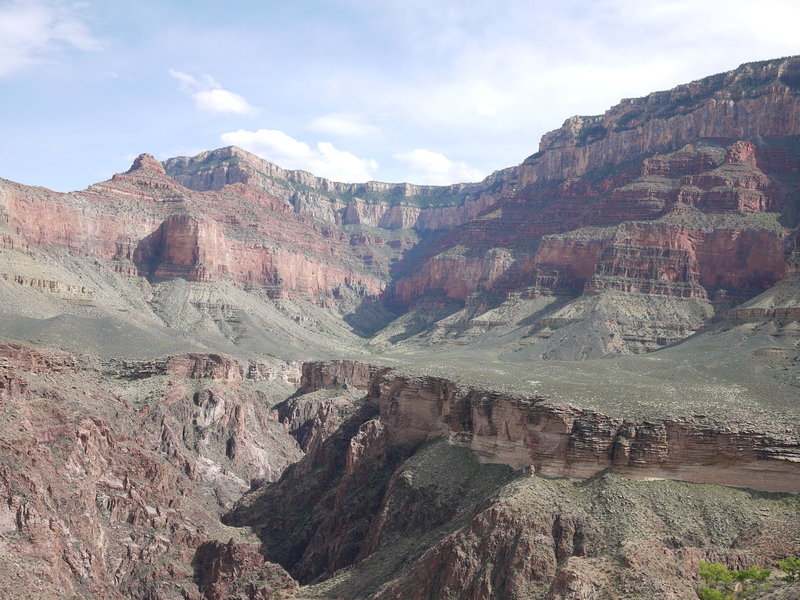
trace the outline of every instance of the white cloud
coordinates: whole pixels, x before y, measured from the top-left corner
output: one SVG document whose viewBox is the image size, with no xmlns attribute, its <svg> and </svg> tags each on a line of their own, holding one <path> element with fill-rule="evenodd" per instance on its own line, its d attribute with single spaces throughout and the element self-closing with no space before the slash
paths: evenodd
<svg viewBox="0 0 800 600">
<path fill-rule="evenodd" d="M 95 51 L 104 47 L 104 43 L 93 36 L 76 11 L 82 8 L 79 4 L 71 5 L 56 1 L 17 0 L 0 7 L 0 76 L 11 74 L 53 58 L 61 51 L 70 47 L 85 51 Z"/>
<path fill-rule="evenodd" d="M 196 106 L 200 111 L 213 114 L 232 115 L 240 115 L 254 117 L 258 115 L 260 111 L 248 103 L 246 99 L 240 95 L 225 89 L 209 75 L 203 75 L 201 81 L 191 75 L 169 68 L 168 73 L 179 82 L 181 90 L 191 96 L 195 102 Z"/>
<path fill-rule="evenodd" d="M 299 141 L 278 130 L 261 129 L 256 131 L 241 130 L 225 133 L 220 136 L 223 143 L 230 145 L 235 145 L 258 155 L 285 168 L 292 169 L 308 168 L 310 159 L 313 155 L 313 151 L 308 144 Z"/>
<path fill-rule="evenodd" d="M 254 116 L 259 112 L 253 107 L 241 96 L 232 92 L 222 89 L 214 89 L 200 92 L 193 95 L 198 108 L 205 112 L 227 114 L 239 114 L 243 115 Z"/>
<path fill-rule="evenodd" d="M 309 123 L 308 129 L 318 132 L 333 135 L 351 137 L 365 137 L 375 135 L 381 131 L 373 125 L 365 121 L 365 119 L 359 115 L 346 113 L 331 113 L 316 118 Z"/>
<path fill-rule="evenodd" d="M 197 79 L 190 75 L 170 68 L 168 72 L 171 76 L 179 82 L 181 90 L 187 93 L 191 93 L 197 89 L 204 87 Z"/>
<path fill-rule="evenodd" d="M 222 134 L 221 139 L 224 144 L 236 145 L 284 168 L 306 170 L 318 176 L 338 181 L 353 182 L 362 182 L 374 179 L 372 173 L 379 168 L 376 160 L 360 158 L 349 152 L 337 149 L 334 145 L 328 142 L 318 142 L 314 148 L 303 142 L 295 139 L 280 130 L 261 129 L 256 131 L 239 130 Z"/>
<path fill-rule="evenodd" d="M 464 182 L 472 182 L 481 180 L 484 176 L 480 171 L 471 167 L 462 161 L 452 161 L 442 154 L 425 149 L 416 149 L 410 152 L 394 154 L 394 158 L 405 164 L 411 172 L 407 180 L 416 183 L 441 185 Z"/>
<path fill-rule="evenodd" d="M 498 111 L 498 107 L 491 102 L 484 100 L 478 100 L 478 101 L 474 108 L 475 113 L 480 116 L 487 117 L 492 117 L 496 115 Z"/>
</svg>

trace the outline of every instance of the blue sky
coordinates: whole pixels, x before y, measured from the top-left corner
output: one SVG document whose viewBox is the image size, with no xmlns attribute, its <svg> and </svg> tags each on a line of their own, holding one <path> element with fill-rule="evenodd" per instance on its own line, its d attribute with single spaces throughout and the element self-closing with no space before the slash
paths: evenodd
<svg viewBox="0 0 800 600">
<path fill-rule="evenodd" d="M 300 168 L 340 181 L 368 180 L 443 183 L 478 180 L 495 170 L 516 164 L 537 150 L 540 136 L 574 114 L 598 114 L 625 97 L 639 96 L 733 68 L 742 63 L 800 53 L 800 4 L 793 0 L 703 0 L 560 0 L 401 0 L 125 1 L 0 0 L 0 177 L 63 191 L 80 189 L 128 168 L 134 156 L 147 151 L 161 159 L 236 144 L 286 168 Z"/>
</svg>

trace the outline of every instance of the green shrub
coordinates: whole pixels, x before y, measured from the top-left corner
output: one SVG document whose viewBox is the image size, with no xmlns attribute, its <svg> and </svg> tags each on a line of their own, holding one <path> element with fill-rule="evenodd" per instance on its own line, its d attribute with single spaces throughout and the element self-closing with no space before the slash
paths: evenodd
<svg viewBox="0 0 800 600">
<path fill-rule="evenodd" d="M 715 587 L 721 584 L 733 581 L 735 576 L 727 567 L 722 564 L 717 562 L 713 563 L 703 562 L 700 563 L 699 574 L 710 587 Z"/>
<path fill-rule="evenodd" d="M 701 562 L 699 572 L 706 585 L 698 590 L 698 597 L 702 600 L 733 600 L 746 597 L 751 590 L 761 588 L 771 574 L 771 570 L 754 566 L 741 570 L 729 570 L 725 565 L 718 563 Z M 798 569 L 800 569 L 800 561 L 798 561 Z"/>
<path fill-rule="evenodd" d="M 758 584 L 764 583 L 769 577 L 772 571 L 768 569 L 761 569 L 755 566 L 751 566 L 750 568 L 744 570 L 732 571 L 735 580 L 742 582 L 752 581 Z"/>
<path fill-rule="evenodd" d="M 800 580 L 800 557 L 790 556 L 779 561 L 778 564 L 780 568 L 786 575 L 784 579 L 791 583 Z"/>
<path fill-rule="evenodd" d="M 733 600 L 733 595 L 731 592 L 718 590 L 713 588 L 701 588 L 698 592 L 699 600 Z"/>
</svg>

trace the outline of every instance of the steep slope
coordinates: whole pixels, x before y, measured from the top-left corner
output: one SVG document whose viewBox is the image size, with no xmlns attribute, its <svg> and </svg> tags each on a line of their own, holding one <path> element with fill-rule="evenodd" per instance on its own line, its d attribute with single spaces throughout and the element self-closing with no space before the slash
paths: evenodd
<svg viewBox="0 0 800 600">
<path fill-rule="evenodd" d="M 629 304 L 625 309 L 602 315 L 619 336 L 614 344 L 570 351 L 568 343 L 559 356 L 578 358 L 655 349 L 689 335 L 707 323 L 715 311 L 757 294 L 783 278 L 794 242 L 788 227 L 796 226 L 799 157 L 795 136 L 758 149 L 750 142 L 708 143 L 642 161 L 639 177 L 614 175 L 602 179 L 594 190 L 586 179 L 568 180 L 549 192 L 546 207 L 528 198 L 510 202 L 439 239 L 442 249 L 393 283 L 394 300 L 404 305 L 420 303 L 424 311 L 431 295 L 465 304 L 464 310 L 437 325 L 428 341 L 440 343 L 472 343 L 486 338 L 480 330 L 469 332 L 465 320 L 493 321 L 480 316 L 505 302 L 512 306 L 541 297 L 579 298 L 576 302 L 551 314 L 541 313 L 535 319 L 548 328 L 579 322 L 584 330 L 597 330 L 588 315 L 597 313 L 604 297 L 613 296 L 612 305 Z M 780 160 L 786 171 L 765 173 L 757 164 L 785 144 L 793 149 Z M 542 311 L 545 301 L 535 303 L 536 311 Z"/>
<path fill-rule="evenodd" d="M 258 285 L 272 297 L 299 297 L 324 305 L 338 288 L 348 286 L 357 293 L 376 295 L 383 287 L 381 266 L 368 264 L 353 248 L 359 244 L 343 233 L 297 215 L 282 202 L 253 187 L 238 185 L 215 193 L 199 194 L 184 188 L 166 175 L 161 164 L 148 155 L 141 155 L 130 170 L 82 192 L 63 194 L 3 182 L 2 197 L 6 220 L 12 232 L 32 245 L 64 248 L 78 254 L 88 254 L 113 264 L 117 272 L 163 279 L 179 276 L 191 281 L 225 280 L 240 286 Z"/>
<path fill-rule="evenodd" d="M 449 381 L 338 362 L 305 366 L 302 389 L 308 396 L 344 382 L 367 390 L 367 396 L 344 424 L 273 484 L 248 494 L 224 520 L 231 525 L 251 525 L 262 539 L 262 551 L 310 587 L 300 588 L 296 597 L 309 598 L 643 598 L 695 598 L 693 582 L 700 560 L 724 561 L 733 567 L 755 564 L 768 565 L 800 548 L 797 495 L 762 493 L 671 481 L 634 481 L 611 474 L 611 470 L 639 479 L 672 479 L 734 483 L 740 469 L 748 473 L 737 484 L 798 490 L 797 435 L 777 427 L 768 440 L 752 426 L 738 431 L 696 418 L 669 422 L 626 422 L 576 408 L 481 389 L 464 389 Z M 582 482 L 531 476 L 531 472 L 587 478 Z M 784 463 L 770 483 L 770 463 Z M 785 455 L 770 454 L 784 443 Z"/>
<path fill-rule="evenodd" d="M 651 350 L 683 338 L 704 325 L 714 312 L 761 292 L 784 277 L 798 215 L 800 152 L 797 139 L 800 59 L 793 58 L 741 66 L 737 70 L 638 99 L 626 100 L 599 117 L 574 117 L 542 139 L 540 151 L 519 166 L 495 175 L 503 179 L 506 193 L 478 217 L 456 229 L 435 236 L 398 264 L 386 299 L 419 315 L 407 317 L 419 326 L 392 325 L 384 337 L 395 341 L 421 333 L 415 344 L 487 343 L 493 337 L 485 335 L 499 319 L 496 311 L 516 313 L 523 325 L 527 316 L 543 325 L 540 330 L 580 322 L 582 330 L 607 334 L 595 319 L 609 323 L 618 340 L 611 344 L 589 344 L 568 334 L 556 355 L 544 351 L 542 357 L 579 358 Z M 558 296 L 555 308 L 581 295 L 576 305 L 548 315 L 545 301 L 535 302 L 526 316 L 528 301 L 544 296 Z M 431 301 L 457 304 L 445 314 L 430 314 Z M 602 306 L 629 305 L 621 311 Z"/>
<path fill-rule="evenodd" d="M 558 348 L 538 353 L 543 358 L 579 359 L 652 350 L 684 338 L 708 323 L 714 313 L 758 294 L 784 277 L 798 216 L 800 57 L 757 63 L 639 99 L 627 99 L 600 116 L 570 118 L 561 129 L 543 136 L 540 151 L 518 166 L 495 173 L 482 182 L 443 187 L 377 183 L 340 184 L 299 171 L 287 171 L 234 147 L 159 162 L 148 155 L 140 156 L 129 171 L 81 192 L 63 194 L 2 182 L 0 204 L 7 224 L 2 242 L 10 252 L 58 252 L 91 259 L 90 269 L 133 279 L 134 288 L 178 279 L 240 288 L 261 299 L 286 301 L 288 316 L 324 331 L 345 320 L 338 333 L 352 350 L 360 345 L 346 330 L 367 336 L 390 324 L 377 341 L 377 350 L 411 337 L 404 345 L 412 352 L 422 344 L 492 344 L 494 324 L 508 324 L 498 314 L 511 311 L 518 323 L 535 322 L 526 338 L 548 338 L 560 327 Z M 5 281 L 47 280 L 62 296 L 95 293 L 87 272 L 67 283 L 26 269 L 4 269 Z M 224 333 L 222 337 L 242 339 L 260 327 L 252 325 L 246 334 Z M 242 298 L 229 302 L 216 303 L 244 310 Z M 204 321 L 218 327 L 220 319 L 206 313 Z M 529 301 L 552 296 L 555 301 Z"/>
<path fill-rule="evenodd" d="M 229 184 L 241 182 L 262 189 L 271 196 L 280 199 L 295 212 L 331 224 L 343 226 L 362 226 L 387 230 L 415 229 L 422 231 L 451 228 L 466 222 L 497 200 L 503 179 L 494 175 L 479 183 L 460 184 L 446 187 L 372 182 L 361 184 L 346 184 L 323 179 L 306 172 L 285 170 L 236 147 L 228 147 L 190 157 L 177 157 L 165 161 L 164 168 L 169 175 L 188 188 L 199 191 L 218 190 Z"/>
<path fill-rule="evenodd" d="M 176 599 L 355 598 L 663 598 L 693 598 L 699 560 L 720 560 L 732 567 L 765 566 L 800 550 L 800 436 L 800 57 L 751 64 L 664 92 L 625 101 L 598 117 L 574 117 L 543 138 L 538 154 L 481 182 L 442 187 L 379 183 L 343 184 L 283 169 L 233 147 L 160 162 L 143 153 L 126 173 L 68 195 L 0 180 L 0 595 L 4 597 Z M 791 597 L 794 587 L 776 587 L 775 598 Z"/>
<path fill-rule="evenodd" d="M 7 318 L 0 320 L 0 336 L 119 356 L 152 356 L 191 350 L 277 355 L 287 358 L 304 358 L 355 350 L 362 344 L 342 317 L 359 307 L 367 307 L 384 286 L 381 268 L 367 265 L 346 235 L 289 212 L 279 201 L 244 186 L 204 195 L 187 190 L 166 176 L 159 162 L 143 154 L 129 172 L 80 192 L 65 195 L 0 180 L 0 227 L 3 237 L 0 266 L 0 293 Z"/>
<path fill-rule="evenodd" d="M 252 538 L 222 526 L 217 515 L 255 481 L 276 480 L 284 468 L 302 455 L 298 447 L 270 414 L 269 405 L 289 392 L 286 380 L 298 377 L 279 362 L 243 364 L 217 355 L 180 355 L 159 361 L 87 362 L 67 353 L 54 353 L 14 344 L 0 345 L 0 483 L 0 595 L 4 598 L 122 598 L 159 599 L 216 598 L 209 592 L 226 587 L 225 557 L 236 556 L 238 577 L 254 576 L 254 590 L 280 589 L 297 585 L 280 566 L 263 561 Z M 205 573 L 199 590 L 195 563 L 224 563 L 221 567 Z"/>
</svg>

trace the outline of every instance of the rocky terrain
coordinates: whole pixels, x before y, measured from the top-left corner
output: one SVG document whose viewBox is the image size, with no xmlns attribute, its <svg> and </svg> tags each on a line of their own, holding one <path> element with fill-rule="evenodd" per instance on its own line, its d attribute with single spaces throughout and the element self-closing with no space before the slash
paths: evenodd
<svg viewBox="0 0 800 600">
<path fill-rule="evenodd" d="M 68 195 L 0 179 L 0 597 L 9 598 L 261 599 L 266 598 L 540 598 L 550 600 L 624 598 L 695 599 L 700 561 L 771 568 L 800 548 L 800 57 L 761 62 L 616 105 L 600 116 L 574 117 L 543 137 L 537 154 L 480 182 L 441 187 L 383 183 L 345 184 L 286 170 L 233 146 L 162 162 L 142 153 L 127 172 Z M 800 592 L 774 574 L 757 598 L 794 598 Z"/>
<path fill-rule="evenodd" d="M 229 553 L 252 555 L 237 571 L 270 572 L 283 587 L 296 585 L 278 566 L 265 563 L 247 536 L 223 527 L 216 516 L 254 483 L 275 480 L 284 468 L 302 455 L 268 410 L 272 400 L 286 394 L 294 374 L 269 365 L 243 365 L 219 356 L 185 355 L 149 362 L 87 362 L 67 353 L 46 352 L 15 344 L 0 346 L 2 409 L 0 491 L 3 554 L 0 560 L 0 594 L 5 598 L 203 597 L 197 587 L 194 560 L 224 561 Z M 223 586 L 225 574 L 212 573 L 203 586 Z"/>
<path fill-rule="evenodd" d="M 391 369 L 371 369 L 346 361 L 306 366 L 299 400 L 318 393 L 317 386 L 359 386 L 368 392 L 349 421 L 287 471 L 278 484 L 250 492 L 224 520 L 227 524 L 253 527 L 263 542 L 262 551 L 288 569 L 300 581 L 315 584 L 301 590 L 302 597 L 439 598 L 693 598 L 692 574 L 700 560 L 721 560 L 736 566 L 758 558 L 766 564 L 798 547 L 798 495 L 761 493 L 668 480 L 695 480 L 742 486 L 737 474 L 749 471 L 745 486 L 798 491 L 797 432 L 778 431 L 754 453 L 752 432 L 736 431 L 706 422 L 615 422 L 595 413 L 477 389 L 462 389 L 448 381 L 429 377 L 400 377 Z M 770 484 L 771 469 L 782 471 Z"/>
</svg>

